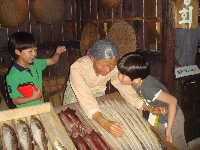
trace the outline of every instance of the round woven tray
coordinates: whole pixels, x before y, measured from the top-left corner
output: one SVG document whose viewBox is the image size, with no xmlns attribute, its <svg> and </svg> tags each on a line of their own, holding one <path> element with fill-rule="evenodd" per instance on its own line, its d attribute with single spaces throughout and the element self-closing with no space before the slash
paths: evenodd
<svg viewBox="0 0 200 150">
<path fill-rule="evenodd" d="M 87 23 L 84 27 L 82 32 L 81 34 L 80 49 L 81 55 L 83 56 L 87 54 L 87 51 L 90 45 L 95 41 L 99 39 L 99 37 L 100 37 L 98 28 L 95 24 L 91 23 Z"/>
<path fill-rule="evenodd" d="M 129 52 L 133 52 L 136 51 L 136 37 L 135 32 L 131 25 L 129 24 L 125 21 L 117 21 L 119 22 L 115 22 L 111 27 L 106 37 L 108 39 L 112 41 L 117 45 L 119 49 L 119 53 L 120 57 Z"/>
<path fill-rule="evenodd" d="M 63 17 L 65 9 L 65 5 L 64 0 L 32 0 L 31 3 L 31 11 L 33 15 L 38 21 L 43 23 L 46 24 L 52 24 L 57 22 L 61 20 Z"/>
<path fill-rule="evenodd" d="M 107 7 L 112 8 L 117 7 L 124 1 L 122 0 L 101 0 L 102 3 Z"/>
<path fill-rule="evenodd" d="M 21 26 L 25 23 L 28 18 L 29 8 L 28 10 L 28 5 L 26 0 L 0 0 L 0 23 L 2 27 L 11 28 L 15 28 Z"/>
</svg>

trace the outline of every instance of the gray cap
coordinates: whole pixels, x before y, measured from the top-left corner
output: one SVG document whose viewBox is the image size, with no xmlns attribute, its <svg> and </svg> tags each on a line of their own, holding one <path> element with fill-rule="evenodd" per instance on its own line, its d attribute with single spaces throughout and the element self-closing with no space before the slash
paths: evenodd
<svg viewBox="0 0 200 150">
<path fill-rule="evenodd" d="M 95 60 L 107 59 L 116 58 L 119 56 L 119 51 L 117 45 L 113 42 L 109 40 L 105 39 L 102 39 L 98 40 L 92 43 L 92 44 L 89 48 L 87 52 L 87 55 L 91 55 L 93 56 Z"/>
</svg>

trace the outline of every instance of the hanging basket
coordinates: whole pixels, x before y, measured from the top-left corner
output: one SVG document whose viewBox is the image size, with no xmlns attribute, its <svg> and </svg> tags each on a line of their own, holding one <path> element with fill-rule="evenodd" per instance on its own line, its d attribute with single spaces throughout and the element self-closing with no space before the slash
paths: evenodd
<svg viewBox="0 0 200 150">
<path fill-rule="evenodd" d="M 102 3 L 107 7 L 112 8 L 117 7 L 124 1 L 122 0 L 101 0 Z"/>
<path fill-rule="evenodd" d="M 0 23 L 2 27 L 11 28 L 15 28 L 20 26 L 23 25 L 28 18 L 28 13 L 29 13 L 28 9 L 28 5 L 26 1 L 27 0 L 0 0 Z"/>
<path fill-rule="evenodd" d="M 35 18 L 40 22 L 44 23 L 45 24 L 52 24 L 56 22 L 57 22 L 63 18 L 64 13 L 65 9 L 65 5 L 63 0 L 33 0 L 31 6 L 32 13 Z"/>
<path fill-rule="evenodd" d="M 82 32 L 81 34 L 80 49 L 81 55 L 83 56 L 87 54 L 87 51 L 89 47 L 94 41 L 98 40 L 100 36 L 99 33 L 98 28 L 95 24 L 91 23 L 87 23 L 84 27 Z"/>
<path fill-rule="evenodd" d="M 133 52 L 136 51 L 136 37 L 135 32 L 131 25 L 129 24 L 125 21 L 117 21 L 119 22 L 115 22 L 111 27 L 106 37 L 108 39 L 112 41 L 117 45 L 119 49 L 119 53 L 120 57 L 129 52 Z"/>
</svg>

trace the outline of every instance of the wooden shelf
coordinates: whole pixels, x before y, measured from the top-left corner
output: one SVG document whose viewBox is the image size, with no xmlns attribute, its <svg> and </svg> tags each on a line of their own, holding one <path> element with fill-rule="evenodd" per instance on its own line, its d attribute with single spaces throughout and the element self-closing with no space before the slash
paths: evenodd
<svg viewBox="0 0 200 150">
<path fill-rule="evenodd" d="M 91 19 L 75 20 L 65 20 L 65 21 L 70 28 L 71 28 L 73 32 L 77 35 L 77 23 L 82 22 L 93 22 L 106 37 L 107 33 L 107 22 L 110 21 L 118 21 L 135 20 L 144 20 L 148 25 L 159 42 L 160 40 L 160 18 L 156 17 L 129 17 L 127 18 L 113 18 L 97 19 Z M 102 24 L 104 24 L 104 28 L 101 27 L 100 24 L 104 23 Z"/>
</svg>

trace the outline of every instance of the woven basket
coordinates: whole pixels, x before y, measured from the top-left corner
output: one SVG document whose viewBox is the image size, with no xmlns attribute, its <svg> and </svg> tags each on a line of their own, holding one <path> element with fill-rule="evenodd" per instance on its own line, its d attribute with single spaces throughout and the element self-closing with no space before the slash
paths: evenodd
<svg viewBox="0 0 200 150">
<path fill-rule="evenodd" d="M 118 6 L 124 1 L 122 0 L 101 0 L 102 3 L 107 7 L 113 8 Z"/>
<path fill-rule="evenodd" d="M 0 22 L 1 26 L 8 28 L 13 28 L 18 27 L 24 24 L 25 22 L 28 18 L 28 13 L 29 13 L 28 9 L 28 5 L 26 1 L 27 0 L 0 0 Z"/>
<path fill-rule="evenodd" d="M 89 47 L 94 41 L 98 40 L 100 36 L 99 33 L 98 28 L 95 24 L 91 23 L 87 23 L 84 27 L 82 32 L 81 34 L 80 49 L 81 55 L 83 56 L 87 54 L 87 51 Z"/>
<path fill-rule="evenodd" d="M 46 24 L 52 24 L 62 19 L 64 14 L 65 9 L 65 5 L 63 0 L 33 0 L 32 5 L 31 3 L 31 8 L 33 15 L 38 21 L 43 23 Z"/>
<path fill-rule="evenodd" d="M 119 49 L 119 53 L 120 57 L 125 54 L 129 52 L 133 52 L 136 51 L 136 37 L 135 32 L 131 25 L 129 24 L 125 21 L 117 21 L 119 22 L 115 22 L 111 27 L 106 37 L 108 39 L 112 41 L 117 45 Z"/>
</svg>

